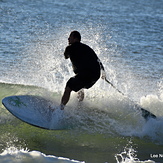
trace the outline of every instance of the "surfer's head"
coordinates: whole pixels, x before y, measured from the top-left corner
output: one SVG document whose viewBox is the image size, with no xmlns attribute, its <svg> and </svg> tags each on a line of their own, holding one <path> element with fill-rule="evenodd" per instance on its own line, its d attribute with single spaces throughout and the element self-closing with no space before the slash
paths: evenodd
<svg viewBox="0 0 163 163">
<path fill-rule="evenodd" d="M 68 39 L 70 45 L 76 42 L 80 42 L 81 40 L 81 36 L 79 32 L 77 31 L 72 31 L 70 34 L 69 38 Z"/>
</svg>

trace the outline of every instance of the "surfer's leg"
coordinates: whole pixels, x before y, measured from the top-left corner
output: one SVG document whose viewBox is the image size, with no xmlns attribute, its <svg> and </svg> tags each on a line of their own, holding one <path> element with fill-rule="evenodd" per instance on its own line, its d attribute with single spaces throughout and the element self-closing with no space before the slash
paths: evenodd
<svg viewBox="0 0 163 163">
<path fill-rule="evenodd" d="M 84 89 L 82 89 L 78 92 L 78 96 L 77 97 L 79 101 L 80 102 L 84 100 Z"/>
<path fill-rule="evenodd" d="M 70 98 L 70 95 L 72 90 L 68 87 L 66 86 L 64 93 L 61 100 L 61 104 L 60 107 L 61 105 L 61 110 L 63 110 L 65 105 L 67 104 Z"/>
</svg>

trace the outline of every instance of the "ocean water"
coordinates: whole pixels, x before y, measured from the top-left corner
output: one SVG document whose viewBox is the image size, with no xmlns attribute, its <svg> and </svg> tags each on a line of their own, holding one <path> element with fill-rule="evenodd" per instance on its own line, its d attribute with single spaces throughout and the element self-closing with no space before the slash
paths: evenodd
<svg viewBox="0 0 163 163">
<path fill-rule="evenodd" d="M 163 0 L 97 0 L 72 0 L 68 1 L 64 0 L 0 0 L 0 99 L 12 95 L 23 95 L 27 94 L 38 95 L 48 98 L 55 101 L 60 101 L 66 82 L 73 74 L 70 61 L 64 59 L 63 55 L 65 47 L 69 44 L 67 38 L 72 30 L 78 30 L 82 36 L 82 42 L 87 44 L 94 49 L 101 60 L 105 68 L 108 80 L 119 90 L 126 95 L 122 95 L 110 85 L 101 79 L 90 89 L 85 91 L 86 97 L 82 103 L 77 102 L 76 94 L 72 93 L 71 99 L 64 111 L 64 117 L 69 128 L 62 130 L 45 130 L 27 124 L 19 120 L 12 115 L 0 103 L 0 163 L 37 163 L 46 163 L 50 162 L 63 163 L 75 162 L 86 163 L 163 163 L 163 37 L 163 12 L 162 8 L 163 4 Z M 151 119 L 146 122 L 139 111 L 134 108 L 135 104 L 139 104 L 144 108 L 157 116 L 157 119 Z"/>
</svg>

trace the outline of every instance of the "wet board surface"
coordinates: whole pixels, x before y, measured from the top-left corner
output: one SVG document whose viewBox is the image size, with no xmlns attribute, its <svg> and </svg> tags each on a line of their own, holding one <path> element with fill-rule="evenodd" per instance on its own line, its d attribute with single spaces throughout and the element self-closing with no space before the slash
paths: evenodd
<svg viewBox="0 0 163 163">
<path fill-rule="evenodd" d="M 39 96 L 27 95 L 21 95 L 19 96 L 13 96 L 5 97 L 2 101 L 2 103 L 8 111 L 14 115 L 14 116 L 23 121 L 34 126 L 40 127 L 41 128 L 54 130 L 63 129 L 63 127 L 61 123 L 62 115 L 63 115 L 63 111 L 59 109 L 57 103 L 55 109 L 53 108 L 55 104 L 52 102 L 51 101 Z"/>
</svg>

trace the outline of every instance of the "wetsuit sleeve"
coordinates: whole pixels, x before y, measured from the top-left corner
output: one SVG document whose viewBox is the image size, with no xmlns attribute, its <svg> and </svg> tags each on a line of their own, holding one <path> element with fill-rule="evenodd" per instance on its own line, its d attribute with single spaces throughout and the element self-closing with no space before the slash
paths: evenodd
<svg viewBox="0 0 163 163">
<path fill-rule="evenodd" d="M 70 46 L 67 46 L 65 50 L 64 55 L 65 59 L 68 59 L 70 56 Z"/>
</svg>

